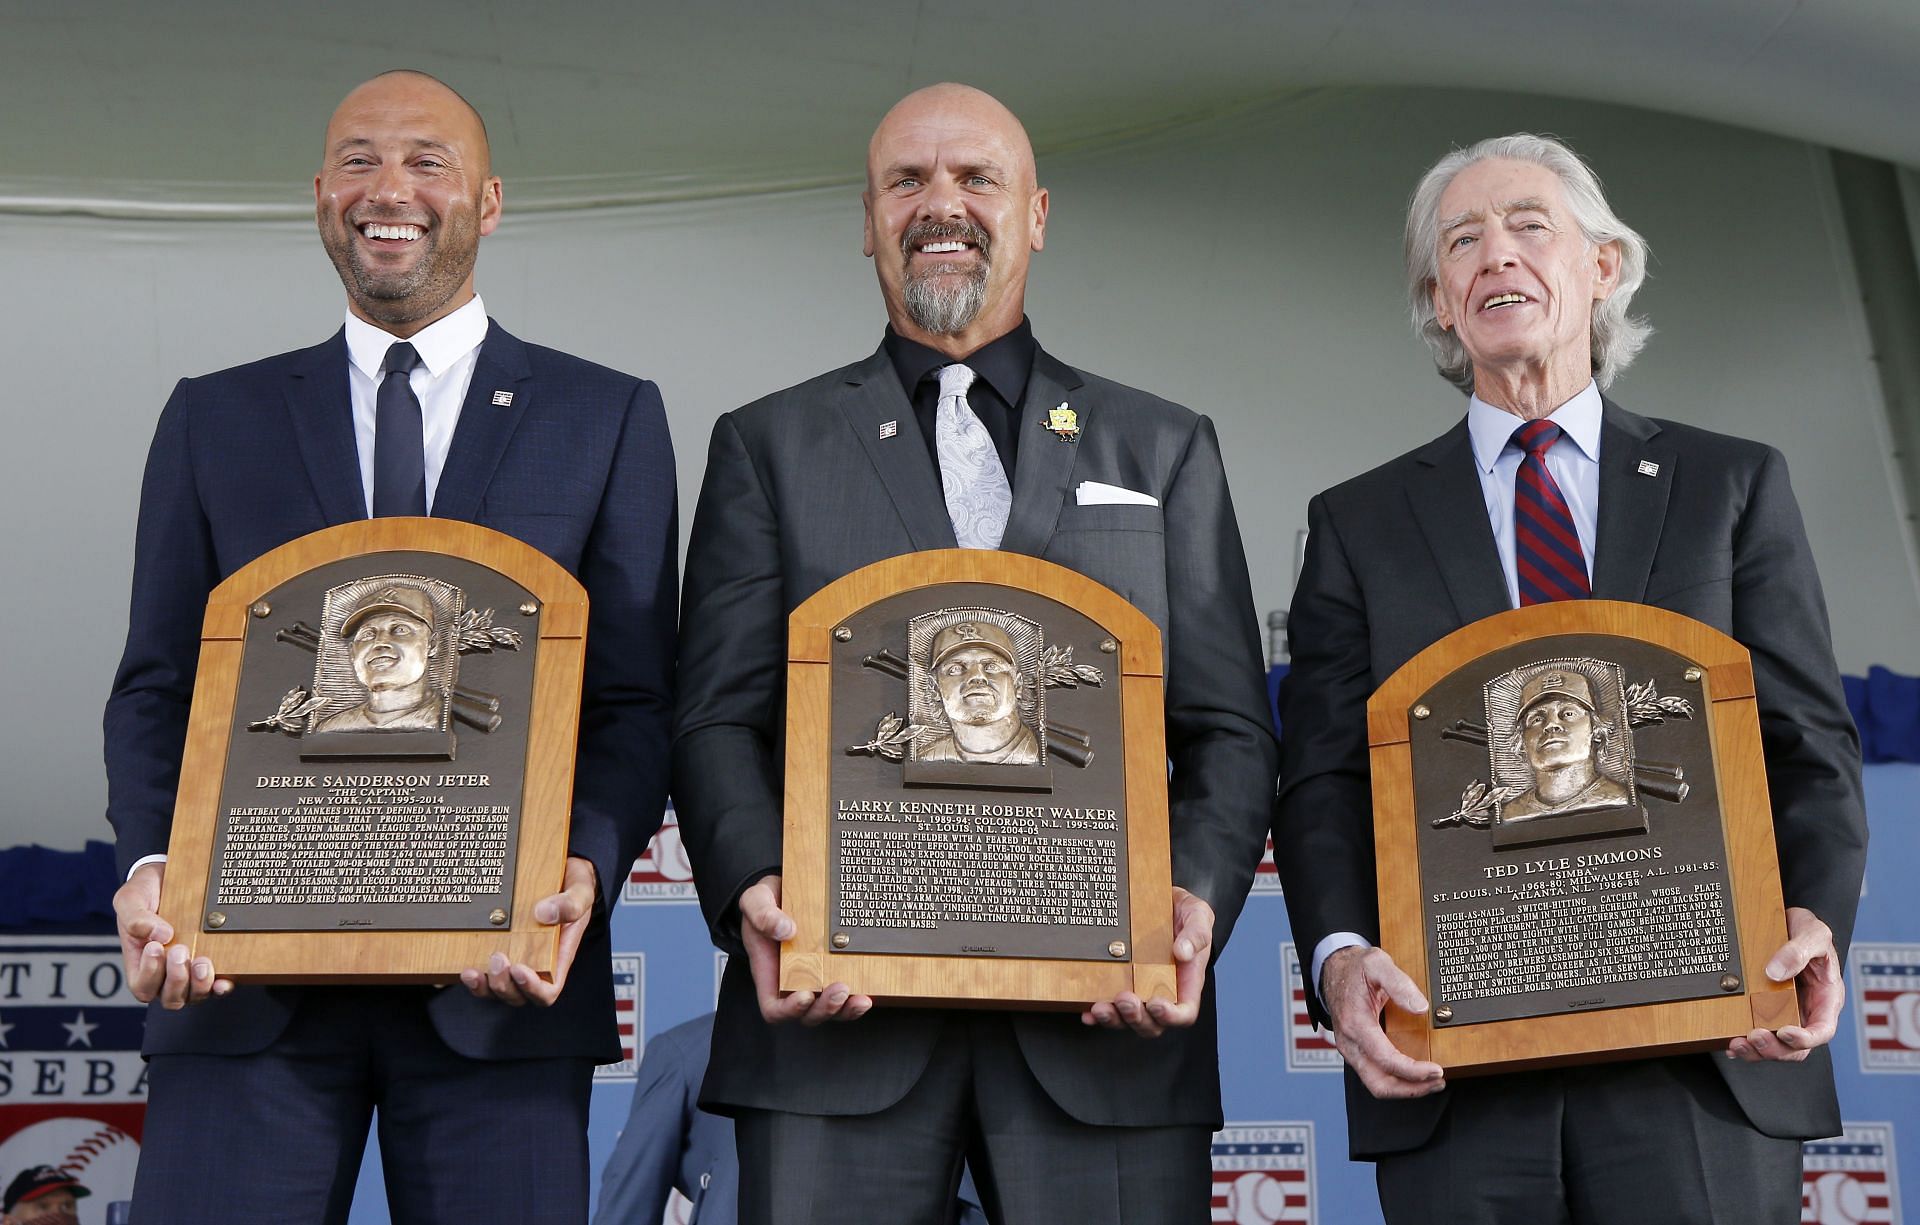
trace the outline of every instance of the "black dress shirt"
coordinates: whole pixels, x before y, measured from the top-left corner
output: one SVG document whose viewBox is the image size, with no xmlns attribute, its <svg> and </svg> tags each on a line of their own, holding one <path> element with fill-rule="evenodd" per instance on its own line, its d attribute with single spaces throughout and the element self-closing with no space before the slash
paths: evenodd
<svg viewBox="0 0 1920 1225">
<path fill-rule="evenodd" d="M 988 431 L 1011 485 L 1017 456 L 1020 414 L 1037 347 L 1029 321 L 1023 318 L 1019 326 L 958 361 L 972 369 L 976 377 L 967 394 L 968 403 Z M 957 360 L 897 334 L 889 326 L 882 344 L 909 396 L 936 473 L 940 470 L 935 431 L 939 389 L 939 370 Z"/>
</svg>

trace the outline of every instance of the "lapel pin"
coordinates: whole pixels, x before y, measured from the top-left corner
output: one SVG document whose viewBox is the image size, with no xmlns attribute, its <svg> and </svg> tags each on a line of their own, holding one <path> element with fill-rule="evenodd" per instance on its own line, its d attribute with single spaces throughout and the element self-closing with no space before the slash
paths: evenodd
<svg viewBox="0 0 1920 1225">
<path fill-rule="evenodd" d="M 1643 460 L 1638 463 L 1637 471 L 1641 475 L 1651 477 L 1659 475 L 1659 464 L 1653 461 Z"/>
<path fill-rule="evenodd" d="M 898 420 L 889 420 L 880 424 L 879 435 L 880 439 L 888 439 L 896 436 L 898 432 Z"/>
<path fill-rule="evenodd" d="M 497 390 L 492 393 L 491 403 L 495 406 L 502 407 L 511 406 L 513 399 L 513 392 L 504 390 Z"/>
<path fill-rule="evenodd" d="M 1050 410 L 1044 424 L 1046 429 L 1054 433 L 1064 441 L 1076 441 L 1080 431 L 1076 412 L 1065 402 Z"/>
</svg>

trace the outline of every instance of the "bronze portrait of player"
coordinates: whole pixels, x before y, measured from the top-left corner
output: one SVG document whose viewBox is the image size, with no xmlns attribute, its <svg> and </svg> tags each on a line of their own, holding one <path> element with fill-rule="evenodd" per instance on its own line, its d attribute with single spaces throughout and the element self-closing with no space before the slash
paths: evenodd
<svg viewBox="0 0 1920 1225">
<path fill-rule="evenodd" d="M 918 761 L 1036 765 L 1041 759 L 1039 740 L 1021 717 L 1019 701 L 1020 679 L 1016 647 L 1004 629 L 984 621 L 960 621 L 941 630 L 932 639 L 927 668 L 937 691 L 949 730 L 931 738 L 916 753 Z"/>
<path fill-rule="evenodd" d="M 353 675 L 365 692 L 363 701 L 322 719 L 313 727 L 315 732 L 379 732 L 439 730 L 445 720 L 446 696 L 432 683 L 431 666 L 440 649 L 434 601 L 425 588 L 398 581 L 368 593 L 343 618 L 339 632 L 346 644 Z"/>
<path fill-rule="evenodd" d="M 1614 728 L 1600 714 L 1590 677 L 1572 669 L 1551 668 L 1534 674 L 1523 686 L 1514 731 L 1520 751 L 1534 782 L 1531 788 L 1502 806 L 1501 817 L 1506 822 L 1567 815 L 1630 805 L 1634 800 L 1626 783 L 1607 774 L 1602 759 Z"/>
</svg>

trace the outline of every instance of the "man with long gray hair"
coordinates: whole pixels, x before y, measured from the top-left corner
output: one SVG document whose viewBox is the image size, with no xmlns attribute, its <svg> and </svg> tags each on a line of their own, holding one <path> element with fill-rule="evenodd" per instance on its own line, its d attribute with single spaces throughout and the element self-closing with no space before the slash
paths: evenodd
<svg viewBox="0 0 1920 1225">
<path fill-rule="evenodd" d="M 1469 396 L 1466 416 L 1438 439 L 1316 497 L 1309 506 L 1310 542 L 1289 618 L 1294 664 L 1283 700 L 1283 780 L 1274 831 L 1295 939 L 1312 952 L 1310 1008 L 1345 1057 L 1351 1152 L 1374 1162 L 1389 1225 L 1413 1222 L 1791 1222 L 1800 1219 L 1800 1140 L 1838 1133 L 1840 1120 L 1827 1050 L 1844 997 L 1839 975 L 1857 904 L 1866 840 L 1858 743 L 1834 666 L 1823 596 L 1781 455 L 1770 447 L 1628 412 L 1601 394 L 1629 365 L 1651 331 L 1629 308 L 1646 266 L 1646 243 L 1612 212 L 1591 169 L 1559 141 L 1518 133 L 1448 154 L 1419 183 L 1406 222 L 1407 283 L 1413 322 L 1443 377 Z M 1459 627 L 1516 606 L 1587 597 L 1646 603 L 1690 616 L 1730 634 L 1751 649 L 1790 937 L 1765 966 L 1769 978 L 1798 984 L 1803 1023 L 1734 1038 L 1723 1057 L 1685 1056 L 1482 1077 L 1447 1086 L 1440 1066 L 1401 1054 L 1381 1030 L 1384 1008 L 1425 1011 L 1429 1001 L 1380 947 L 1368 777 L 1366 699 L 1402 663 Z"/>
</svg>

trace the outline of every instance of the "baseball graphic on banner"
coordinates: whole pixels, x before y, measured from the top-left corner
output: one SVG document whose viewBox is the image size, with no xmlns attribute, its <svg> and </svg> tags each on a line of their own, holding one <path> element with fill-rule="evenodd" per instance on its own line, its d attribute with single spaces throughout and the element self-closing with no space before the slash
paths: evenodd
<svg viewBox="0 0 1920 1225">
<path fill-rule="evenodd" d="M 77 1200 L 80 1225 L 104 1225 L 108 1204 L 131 1198 L 140 1149 L 139 1141 L 119 1127 L 90 1116 L 59 1116 L 29 1124 L 0 1142 L 0 1171 L 13 1172 L 40 1165 L 54 1165 L 92 1193 Z"/>
</svg>

